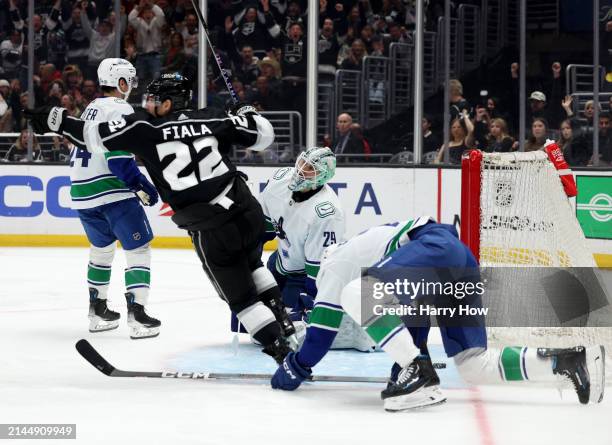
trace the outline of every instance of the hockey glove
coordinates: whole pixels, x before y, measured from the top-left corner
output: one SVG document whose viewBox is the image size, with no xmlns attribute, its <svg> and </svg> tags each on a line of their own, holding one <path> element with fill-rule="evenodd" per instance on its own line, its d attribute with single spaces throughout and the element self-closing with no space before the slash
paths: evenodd
<svg viewBox="0 0 612 445">
<path fill-rule="evenodd" d="M 49 132 L 53 132 L 61 134 L 63 120 L 67 111 L 65 108 L 57 107 L 44 106 L 32 109 L 24 108 L 24 117 L 31 122 L 32 127 L 36 134 L 43 134 Z"/>
<path fill-rule="evenodd" d="M 290 352 L 285 358 L 283 362 L 274 374 L 271 380 L 271 384 L 272 388 L 290 391 L 297 389 L 303 381 L 307 379 L 311 376 L 312 372 L 311 368 L 303 367 L 298 363 L 295 352 Z"/>
<path fill-rule="evenodd" d="M 240 116 L 255 115 L 259 115 L 256 108 L 253 105 L 241 102 L 239 102 L 230 106 L 227 112 L 229 115 Z"/>
<path fill-rule="evenodd" d="M 142 175 L 138 183 L 132 189 L 136 194 L 145 206 L 154 206 L 158 201 L 159 195 L 154 185 L 150 183 L 144 175 Z"/>
</svg>

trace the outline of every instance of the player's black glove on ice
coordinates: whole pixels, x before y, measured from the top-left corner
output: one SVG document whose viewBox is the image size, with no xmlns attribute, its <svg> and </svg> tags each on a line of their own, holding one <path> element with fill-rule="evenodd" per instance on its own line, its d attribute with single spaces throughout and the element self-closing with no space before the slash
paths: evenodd
<svg viewBox="0 0 612 445">
<path fill-rule="evenodd" d="M 228 107 L 227 112 L 229 115 L 240 116 L 255 115 L 259 115 L 256 108 L 253 105 L 242 102 L 238 102 L 237 104 L 232 104 Z"/>
<path fill-rule="evenodd" d="M 67 112 L 66 108 L 47 106 L 32 109 L 24 108 L 24 117 L 31 122 L 32 128 L 36 134 L 43 134 L 49 132 L 61 133 L 63 121 Z"/>
</svg>

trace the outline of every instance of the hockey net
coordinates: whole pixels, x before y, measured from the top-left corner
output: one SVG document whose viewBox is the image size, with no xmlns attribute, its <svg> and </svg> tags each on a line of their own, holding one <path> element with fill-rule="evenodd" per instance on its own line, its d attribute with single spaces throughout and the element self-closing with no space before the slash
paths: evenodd
<svg viewBox="0 0 612 445">
<path fill-rule="evenodd" d="M 588 249 L 584 235 L 562 186 L 557 171 L 544 152 L 514 153 L 484 153 L 474 150 L 465 155 L 462 160 L 462 186 L 461 237 L 479 260 L 481 267 L 505 267 L 499 271 L 509 276 L 504 277 L 504 286 L 509 286 L 506 295 L 512 296 L 512 286 L 525 286 L 521 281 L 521 267 L 597 267 L 592 254 Z M 612 383 L 612 327 L 537 327 L 487 327 L 488 339 L 492 344 L 543 347 L 560 347 L 603 344 L 607 351 L 607 384 Z M 509 304 L 522 305 L 527 310 L 537 310 L 537 304 L 530 301 L 514 301 Z"/>
</svg>

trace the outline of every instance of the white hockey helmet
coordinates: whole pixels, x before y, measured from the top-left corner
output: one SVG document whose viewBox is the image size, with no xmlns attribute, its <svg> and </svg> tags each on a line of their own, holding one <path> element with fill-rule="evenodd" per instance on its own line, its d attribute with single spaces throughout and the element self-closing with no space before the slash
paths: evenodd
<svg viewBox="0 0 612 445">
<path fill-rule="evenodd" d="M 100 86 L 113 87 L 117 89 L 124 97 L 127 100 L 132 89 L 138 87 L 138 80 L 135 67 L 127 60 L 119 58 L 105 58 L 100 64 L 97 71 L 98 79 Z M 122 77 L 125 80 L 128 86 L 127 92 L 119 91 L 119 81 Z"/>
</svg>

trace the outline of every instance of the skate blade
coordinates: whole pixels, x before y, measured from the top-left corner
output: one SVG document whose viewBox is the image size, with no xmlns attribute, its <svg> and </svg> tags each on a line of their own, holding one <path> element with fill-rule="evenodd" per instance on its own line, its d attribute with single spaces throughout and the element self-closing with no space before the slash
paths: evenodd
<svg viewBox="0 0 612 445">
<path fill-rule="evenodd" d="M 159 334 L 159 327 L 150 328 L 142 327 L 130 327 L 130 339 L 141 339 L 157 337 Z"/>
<path fill-rule="evenodd" d="M 398 412 L 409 411 L 442 404 L 446 402 L 446 398 L 438 386 L 431 386 L 433 387 L 424 388 L 413 393 L 385 399 L 384 402 L 384 409 L 388 412 Z"/>
<path fill-rule="evenodd" d="M 605 386 L 605 347 L 597 345 L 599 346 L 587 347 L 586 350 L 586 362 L 589 373 L 590 381 L 590 388 L 589 403 L 599 403 L 603 401 Z"/>
<path fill-rule="evenodd" d="M 107 331 L 116 329 L 119 325 L 119 320 L 106 321 L 98 317 L 93 317 L 95 318 L 90 319 L 89 332 L 94 333 Z"/>
</svg>

